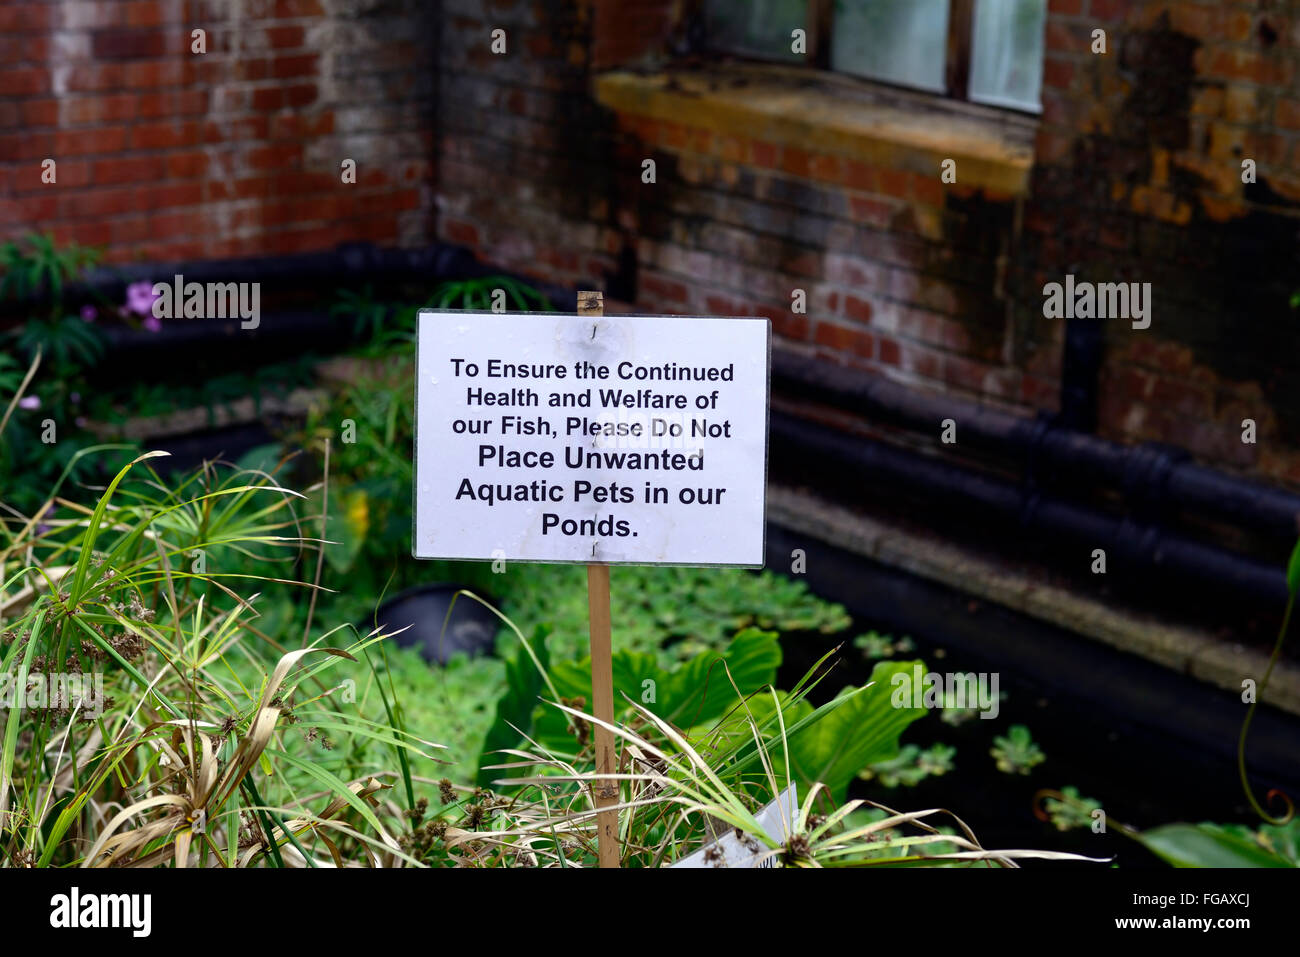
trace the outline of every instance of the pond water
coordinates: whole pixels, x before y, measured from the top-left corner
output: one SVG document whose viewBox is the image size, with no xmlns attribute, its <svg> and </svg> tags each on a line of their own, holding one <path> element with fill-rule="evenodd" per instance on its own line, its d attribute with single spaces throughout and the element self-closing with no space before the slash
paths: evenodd
<svg viewBox="0 0 1300 957">
<path fill-rule="evenodd" d="M 784 659 L 778 686 L 789 687 L 824 653 L 843 641 L 843 664 L 817 691 L 823 700 L 848 683 L 865 683 L 875 662 L 853 646 L 852 637 L 870 631 L 912 639 L 915 648 L 893 657 L 922 660 L 934 672 L 998 672 L 1003 699 L 996 720 L 972 719 L 954 727 L 942 721 L 937 712 L 911 725 L 901 741 L 926 747 L 937 742 L 956 747 L 953 770 L 910 787 L 885 788 L 876 780 L 855 782 L 849 796 L 871 799 L 903 811 L 942 806 L 960 815 L 986 847 L 1055 849 L 1114 859 L 1122 868 L 1167 866 L 1112 826 L 1103 835 L 1084 830 L 1062 832 L 1033 814 L 1037 791 L 1074 786 L 1082 796 L 1100 801 L 1108 819 L 1142 829 L 1178 821 L 1259 824 L 1244 798 L 1236 772 L 1235 747 L 1245 709 L 1238 697 L 1131 656 L 837 550 L 820 545 L 805 580 L 819 596 L 846 605 L 855 626 L 835 636 L 812 633 L 782 635 Z M 1300 797 L 1300 719 L 1261 707 L 1252 726 L 1248 765 L 1258 800 L 1273 786 Z M 994 739 L 1016 723 L 1027 726 L 1046 759 L 1025 775 L 1001 773 L 989 752 Z M 769 568 L 797 546 L 779 528 L 769 528 Z"/>
</svg>

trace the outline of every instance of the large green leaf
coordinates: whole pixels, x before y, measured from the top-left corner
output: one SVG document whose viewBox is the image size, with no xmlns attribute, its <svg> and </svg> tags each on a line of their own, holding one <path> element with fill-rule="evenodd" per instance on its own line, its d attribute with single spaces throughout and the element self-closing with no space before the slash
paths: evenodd
<svg viewBox="0 0 1300 957">
<path fill-rule="evenodd" d="M 352 486 L 330 488 L 328 498 L 328 511 L 324 537 L 330 544 L 324 545 L 326 561 L 337 574 L 345 574 L 352 568 L 369 532 L 371 503 L 364 489 Z M 325 502 L 323 490 L 318 488 L 309 497 L 314 514 L 320 516 Z"/>
<path fill-rule="evenodd" d="M 924 708 L 895 707 L 892 701 L 891 681 L 896 673 L 911 674 L 914 666 L 925 667 L 920 661 L 881 661 L 873 669 L 870 686 L 863 689 L 844 689 L 838 698 L 851 697 L 815 722 L 791 735 L 789 741 L 790 769 L 805 789 L 815 782 L 824 783 L 835 803 L 843 802 L 849 784 L 866 765 L 896 757 L 899 750 L 899 738 L 905 727 L 927 714 Z"/>
<path fill-rule="evenodd" d="M 1212 867 L 1224 868 L 1287 867 L 1295 866 L 1283 858 L 1260 845 L 1248 833 L 1236 833 L 1216 824 L 1204 823 L 1196 825 L 1177 823 L 1155 828 L 1138 834 L 1137 839 L 1153 853 L 1177 868 Z"/>
<path fill-rule="evenodd" d="M 1282 825 L 1262 825 L 1257 834 L 1257 838 L 1262 845 L 1280 856 L 1295 867 L 1300 867 L 1300 817 L 1296 817 Z"/>
<path fill-rule="evenodd" d="M 737 702 L 736 690 L 746 696 L 773 683 L 782 658 L 777 633 L 748 628 L 737 633 L 721 653 L 701 654 L 670 671 L 663 668 L 652 654 L 624 651 L 613 654 L 612 671 L 616 711 L 625 711 L 628 698 L 681 728 L 715 721 Z M 570 699 L 582 698 L 589 704 L 591 696 L 591 665 L 589 656 L 579 661 L 556 662 L 550 672 L 559 696 Z M 544 740 L 562 748 L 573 740 L 567 729 L 567 718 L 555 708 L 545 707 L 536 715 L 536 726 Z"/>
</svg>

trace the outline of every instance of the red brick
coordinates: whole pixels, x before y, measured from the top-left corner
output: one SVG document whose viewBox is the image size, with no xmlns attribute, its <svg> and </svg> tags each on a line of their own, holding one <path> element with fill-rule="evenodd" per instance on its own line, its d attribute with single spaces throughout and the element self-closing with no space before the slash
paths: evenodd
<svg viewBox="0 0 1300 957">
<path fill-rule="evenodd" d="M 334 133 L 334 115 L 331 110 L 309 115 L 298 113 L 282 113 L 271 117 L 268 136 L 271 140 L 292 139 L 313 139 Z"/>
<path fill-rule="evenodd" d="M 80 97 L 65 100 L 62 107 L 62 123 L 72 125 L 93 124 L 129 120 L 135 116 L 136 98 L 135 94 L 112 94 L 98 96 Z"/>
<path fill-rule="evenodd" d="M 185 89 L 140 93 L 138 99 L 137 115 L 141 118 L 156 118 L 168 116 L 183 116 L 205 114 L 209 111 L 209 91 L 205 89 Z"/>
<path fill-rule="evenodd" d="M 102 159 L 94 162 L 93 175 L 96 185 L 135 182 L 155 182 L 163 176 L 164 162 L 160 156 Z"/>
<path fill-rule="evenodd" d="M 276 57 L 271 66 L 271 75 L 277 79 L 285 79 L 312 76 L 317 72 L 319 59 L 318 54 L 310 53 Z"/>
<path fill-rule="evenodd" d="M 900 350 L 898 365 L 904 371 L 930 379 L 944 379 L 945 369 L 945 354 L 910 342 L 903 342 L 899 344 Z"/>
<path fill-rule="evenodd" d="M 0 4 L 0 31 L 7 33 L 37 33 L 50 29 L 53 25 L 55 6 L 49 3 L 8 3 Z"/>
<path fill-rule="evenodd" d="M 1131 0 L 1089 0 L 1089 18 L 1107 24 L 1121 22 L 1127 15 L 1131 6 Z"/>
<path fill-rule="evenodd" d="M 132 88 L 141 89 L 183 85 L 192 81 L 194 73 L 194 62 L 187 56 L 183 59 L 171 59 L 146 62 L 134 62 L 124 64 L 124 79 L 125 85 Z"/>
<path fill-rule="evenodd" d="M 167 149 L 197 145 L 200 141 L 200 125 L 194 121 L 181 121 L 144 124 L 137 125 L 132 130 L 132 149 L 139 150 Z"/>
<path fill-rule="evenodd" d="M 153 214 L 148 217 L 150 235 L 156 240 L 170 239 L 180 237 L 202 235 L 210 224 L 203 223 L 204 217 L 187 212 L 166 212 Z"/>
<path fill-rule="evenodd" d="M 176 22 L 175 14 L 179 12 L 178 5 L 157 0 L 130 0 L 124 4 L 123 21 L 127 27 L 156 27 L 168 22 Z"/>
<path fill-rule="evenodd" d="M 120 88 L 124 86 L 126 71 L 122 63 L 74 63 L 65 75 L 66 90 L 74 92 L 96 92 Z"/>
<path fill-rule="evenodd" d="M 157 58 L 167 54 L 166 36 L 162 31 L 154 30 L 111 29 L 96 32 L 92 36 L 92 46 L 93 56 L 99 60 L 135 60 Z"/>
<path fill-rule="evenodd" d="M 34 161 L 52 157 L 55 152 L 55 137 L 53 133 L 46 132 L 37 134 L 12 134 L 0 136 L 0 158 L 11 161 Z"/>
<path fill-rule="evenodd" d="M 112 217 L 131 212 L 134 208 L 134 191 L 130 188 L 120 188 L 80 190 L 60 198 L 59 213 L 60 218 L 73 218 Z"/>
<path fill-rule="evenodd" d="M 8 36 L 0 35 L 0 62 L 15 64 L 22 62 L 33 64 L 43 64 L 48 60 L 50 45 L 48 38 L 44 36 L 27 34 L 13 34 Z"/>
<path fill-rule="evenodd" d="M 1044 61 L 1043 86 L 1061 90 L 1068 90 L 1073 84 L 1076 69 L 1074 62 L 1053 56 L 1047 56 Z"/>
<path fill-rule="evenodd" d="M 862 358 L 871 358 L 874 352 L 874 337 L 866 331 L 825 322 L 818 322 L 815 327 L 814 340 L 816 344 L 829 347 L 841 352 L 848 352 Z"/>
<path fill-rule="evenodd" d="M 178 206 L 190 206 L 200 204 L 205 196 L 202 182 L 182 182 L 180 183 L 165 183 L 140 188 L 136 191 L 137 208 L 141 210 L 150 210 Z"/>
<path fill-rule="evenodd" d="M 284 104 L 284 90 L 279 87 L 264 87 L 253 91 L 251 101 L 251 109 L 258 111 L 264 111 L 279 110 Z"/>
<path fill-rule="evenodd" d="M 795 176 L 808 177 L 811 171 L 812 154 L 805 150 L 790 146 L 785 146 L 782 150 L 780 169 Z"/>
<path fill-rule="evenodd" d="M 271 60 L 266 58 L 246 57 L 240 59 L 232 65 L 234 80 L 240 82 L 254 82 L 267 80 L 271 74 Z M 216 78 L 212 77 L 210 81 L 215 82 Z"/>
<path fill-rule="evenodd" d="M 1290 62 L 1264 56 L 1254 51 L 1228 48 L 1218 48 L 1209 55 L 1205 72 L 1217 77 L 1246 80 L 1261 85 L 1280 85 L 1288 82 L 1291 74 Z"/>
<path fill-rule="evenodd" d="M 651 273 L 641 275 L 639 282 L 644 287 L 645 291 L 661 299 L 683 304 L 687 302 L 687 288 L 682 282 L 671 280 Z"/>
<path fill-rule="evenodd" d="M 124 149 L 126 142 L 126 129 L 122 127 L 99 127 L 87 130 L 60 130 L 55 135 L 55 152 L 59 155 L 80 155 L 119 152 Z"/>
<path fill-rule="evenodd" d="M 304 27 L 297 25 L 280 25 L 267 28 L 265 34 L 268 46 L 274 49 L 286 49 L 300 47 L 304 45 Z"/>
<path fill-rule="evenodd" d="M 870 302 L 852 295 L 844 296 L 843 314 L 847 318 L 865 323 L 869 322 L 872 316 L 872 306 Z"/>
<path fill-rule="evenodd" d="M 57 243 L 76 243 L 81 245 L 96 246 L 108 245 L 112 236 L 110 224 L 102 221 L 88 221 L 83 223 L 57 224 L 50 231 Z"/>
<path fill-rule="evenodd" d="M 1042 163 L 1057 163 L 1067 159 L 1073 151 L 1073 141 L 1071 137 L 1052 130 L 1041 129 L 1036 133 L 1035 144 L 1035 158 Z"/>
<path fill-rule="evenodd" d="M 172 153 L 166 157 L 166 173 L 168 177 L 178 179 L 201 177 L 206 174 L 208 166 L 208 157 L 203 152 L 187 152 L 185 153 Z"/>
<path fill-rule="evenodd" d="M 809 172 L 812 179 L 828 182 L 839 182 L 843 179 L 842 161 L 837 157 L 825 154 L 813 154 L 809 166 Z"/>
<path fill-rule="evenodd" d="M 882 229 L 888 228 L 895 215 L 895 207 L 886 202 L 880 200 L 857 196 L 853 196 L 850 200 L 850 207 L 853 220 Z"/>
<path fill-rule="evenodd" d="M 945 188 L 940 178 L 940 171 L 936 170 L 933 175 L 910 174 L 912 196 L 919 202 L 936 207 L 944 207 L 946 200 Z"/>
<path fill-rule="evenodd" d="M 1278 100 L 1275 115 L 1275 122 L 1277 126 L 1286 129 L 1300 129 L 1300 99 L 1287 98 Z"/>
<path fill-rule="evenodd" d="M 880 187 L 879 192 L 885 195 L 903 199 L 907 198 L 909 193 L 909 175 L 906 171 L 890 168 L 882 168 L 879 172 Z"/>
<path fill-rule="evenodd" d="M 59 120 L 59 101 L 52 99 L 25 100 L 20 104 L 22 126 L 29 128 L 58 125 Z"/>
<path fill-rule="evenodd" d="M 778 310 L 763 306 L 758 312 L 771 320 L 774 333 L 783 338 L 796 341 L 805 341 L 809 338 L 810 324 L 808 316 L 801 314 L 795 314 L 785 310 Z"/>
<path fill-rule="evenodd" d="M 244 152 L 243 158 L 249 169 L 266 170 L 298 168 L 303 162 L 303 148 L 301 143 L 284 143 L 277 146 L 260 146 Z"/>
<path fill-rule="evenodd" d="M 285 19 L 305 17 L 319 17 L 324 15 L 324 10 L 318 0 L 275 0 L 275 19 Z"/>
<path fill-rule="evenodd" d="M 295 108 L 300 108 L 308 105 L 316 101 L 318 93 L 316 84 L 303 84 L 289 87 L 285 92 L 285 98 L 288 106 Z"/>
<path fill-rule="evenodd" d="M 57 214 L 59 197 L 54 189 L 48 189 L 42 192 L 32 195 L 21 197 L 13 201 L 14 214 L 19 222 L 38 223 L 48 221 L 54 218 Z"/>
<path fill-rule="evenodd" d="M 870 192 L 879 192 L 879 171 L 874 167 L 855 160 L 845 160 L 843 167 L 843 185 L 850 188 Z"/>
<path fill-rule="evenodd" d="M 1091 27 L 1082 27 L 1069 24 L 1049 17 L 1046 23 L 1044 41 L 1046 53 L 1069 53 L 1080 54 L 1089 53 L 1091 49 Z M 1113 53 L 1112 39 L 1108 38 L 1107 53 Z"/>
<path fill-rule="evenodd" d="M 754 140 L 751 144 L 751 155 L 754 165 L 767 169 L 777 169 L 779 158 L 779 148 L 773 144 Z"/>
<path fill-rule="evenodd" d="M 49 92 L 49 74 L 43 69 L 32 67 L 23 67 L 0 70 L 0 89 L 4 90 L 5 96 L 26 96 Z"/>
<path fill-rule="evenodd" d="M 455 220 L 448 220 L 444 223 L 442 233 L 450 243 L 476 248 L 481 244 L 478 229 L 471 224 Z"/>
<path fill-rule="evenodd" d="M 1059 384 L 1045 379 L 1027 374 L 1022 377 L 1020 389 L 1020 400 L 1036 408 L 1051 410 L 1056 409 L 1059 403 Z"/>
</svg>

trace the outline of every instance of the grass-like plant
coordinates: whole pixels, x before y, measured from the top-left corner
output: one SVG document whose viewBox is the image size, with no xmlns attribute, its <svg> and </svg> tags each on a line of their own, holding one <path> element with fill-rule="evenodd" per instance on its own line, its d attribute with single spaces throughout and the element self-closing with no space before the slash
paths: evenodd
<svg viewBox="0 0 1300 957">
<path fill-rule="evenodd" d="M 785 720 L 793 702 L 802 699 L 815 684 L 812 670 L 789 697 L 770 689 L 747 697 L 736 691 L 736 706 L 705 735 L 691 736 L 636 702 L 626 702 L 637 716 L 632 723 L 607 724 L 577 709 L 556 705 L 575 722 L 605 725 L 619 738 L 622 758 L 618 774 L 600 774 L 586 762 L 574 762 L 536 743 L 504 752 L 515 760 L 498 767 L 513 774 L 497 784 L 518 789 L 512 799 L 488 799 L 471 819 L 440 828 L 446 851 L 461 866 L 592 866 L 596 859 L 594 789 L 616 781 L 619 792 L 621 866 L 668 866 L 731 830 L 752 856 L 749 866 L 837 867 L 914 866 L 1015 866 L 1016 859 L 1093 860 L 1058 851 L 986 849 L 958 816 L 940 808 L 902 813 L 867 800 L 834 801 L 823 783 L 814 782 L 774 834 L 755 817 L 759 807 L 795 783 L 791 741 L 845 704 L 851 696 L 837 698 L 790 724 Z M 725 867 L 723 855 L 706 850 L 705 861 Z M 943 820 L 956 825 L 957 832 L 935 826 Z M 852 695 L 872 693 L 869 685 Z"/>
<path fill-rule="evenodd" d="M 415 806 L 411 763 L 434 760 L 436 745 L 404 732 L 392 717 L 391 694 L 365 662 L 381 650 L 382 634 L 357 637 L 337 629 L 292 638 L 259 629 L 259 583 L 295 583 L 306 590 L 315 586 L 289 577 L 312 545 L 296 507 L 303 497 L 279 486 L 270 476 L 208 467 L 175 484 L 165 483 L 149 468 L 150 452 L 122 469 L 89 507 L 55 492 L 32 516 L 6 508 L 0 515 L 0 664 L 10 704 L 0 714 L 0 861 L 16 866 L 248 865 L 385 864 L 412 860 L 399 846 L 403 807 Z M 376 752 L 333 744 L 375 740 L 393 761 L 387 768 L 356 759 Z M 79 692 L 33 697 L 36 690 L 74 687 Z M 398 801 L 383 798 L 397 782 L 403 784 Z"/>
<path fill-rule="evenodd" d="M 0 671 L 9 699 L 0 714 L 0 866 L 277 866 L 589 866 L 595 863 L 593 786 L 609 786 L 594 770 L 590 745 L 592 718 L 580 704 L 584 662 L 550 660 L 543 628 L 530 639 L 502 615 L 521 652 L 507 667 L 511 693 L 498 704 L 493 740 L 508 764 L 477 783 L 438 778 L 439 746 L 408 725 L 382 633 L 319 625 L 314 615 L 324 561 L 324 517 L 311 511 L 330 500 L 324 489 L 289 490 L 267 471 L 210 464 L 184 477 L 164 480 L 153 469 L 154 451 L 129 461 L 103 488 L 70 487 L 67 471 L 30 514 L 0 502 Z M 683 663 L 632 650 L 617 656 L 620 687 L 637 688 L 650 675 L 661 697 L 652 708 L 627 696 L 613 731 L 620 740 L 620 838 L 624 866 L 666 866 L 731 828 L 773 865 L 816 866 L 1012 863 L 1019 857 L 1070 858 L 1054 852 L 986 851 L 960 820 L 937 809 L 904 814 L 842 797 L 849 780 L 872 756 L 896 752 L 898 734 L 914 716 L 888 707 L 882 679 L 814 707 L 808 697 L 825 673 L 822 660 L 788 693 L 771 687 L 779 657 L 774 635 L 749 627 L 724 647 Z M 778 836 L 759 827 L 755 809 L 795 781 L 804 799 Z M 262 595 L 298 590 L 306 615 L 275 615 Z M 947 834 L 930 823 L 946 816 L 958 829 Z M 29 691 L 59 688 L 37 701 Z M 909 665 L 882 661 L 877 670 Z"/>
</svg>

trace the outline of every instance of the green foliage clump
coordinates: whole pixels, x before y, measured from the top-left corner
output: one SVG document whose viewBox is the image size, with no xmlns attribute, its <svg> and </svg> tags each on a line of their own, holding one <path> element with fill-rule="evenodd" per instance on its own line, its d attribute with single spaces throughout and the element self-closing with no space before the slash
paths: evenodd
<svg viewBox="0 0 1300 957">
<path fill-rule="evenodd" d="M 901 786 L 915 786 L 928 777 L 939 776 L 953 770 L 956 747 L 936 743 L 925 749 L 913 743 L 902 747 L 897 757 L 872 764 L 859 773 L 859 777 L 865 780 L 877 779 L 884 787 L 892 789 Z"/>
<path fill-rule="evenodd" d="M 1008 735 L 995 737 L 990 753 L 995 759 L 998 770 L 1007 774 L 1028 775 L 1034 767 L 1046 760 L 1046 756 L 1034 741 L 1028 727 L 1021 725 L 1012 725 L 1008 730 Z"/>
</svg>

